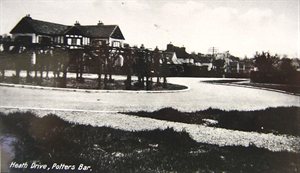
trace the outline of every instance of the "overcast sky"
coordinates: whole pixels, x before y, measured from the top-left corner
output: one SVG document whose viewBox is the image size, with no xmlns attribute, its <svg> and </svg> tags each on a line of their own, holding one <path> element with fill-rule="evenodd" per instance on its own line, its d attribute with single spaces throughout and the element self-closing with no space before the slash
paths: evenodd
<svg viewBox="0 0 300 173">
<path fill-rule="evenodd" d="M 166 44 L 171 42 L 177 46 L 185 46 L 188 52 L 196 51 L 194 52 L 208 53 L 209 48 L 214 46 L 218 48 L 219 52 L 223 52 L 229 50 L 231 54 L 242 57 L 246 55 L 251 58 L 256 51 L 270 51 L 271 53 L 286 54 L 290 57 L 299 57 L 300 40 L 299 27 L 299 0 L 228 0 L 191 0 L 187 1 L 179 0 L 101 0 L 0 0 L 0 34 L 8 33 L 22 17 L 29 13 L 32 18 L 47 21 L 69 25 L 73 25 L 77 19 L 83 25 L 91 25 L 95 24 L 100 20 L 106 24 L 115 24 L 119 25 L 125 37 L 125 41 L 131 45 L 140 45 L 143 43 L 145 47 L 152 48 L 159 47 L 159 49 L 166 49 Z"/>
</svg>

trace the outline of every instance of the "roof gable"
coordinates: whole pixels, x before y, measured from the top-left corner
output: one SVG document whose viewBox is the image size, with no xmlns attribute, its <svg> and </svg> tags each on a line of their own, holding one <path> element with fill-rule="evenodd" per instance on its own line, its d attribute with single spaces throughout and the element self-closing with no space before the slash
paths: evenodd
<svg viewBox="0 0 300 173">
<path fill-rule="evenodd" d="M 116 39 L 120 39 L 124 40 L 125 39 L 119 27 L 120 26 L 116 26 L 116 27 L 111 36 L 111 37 Z"/>
</svg>

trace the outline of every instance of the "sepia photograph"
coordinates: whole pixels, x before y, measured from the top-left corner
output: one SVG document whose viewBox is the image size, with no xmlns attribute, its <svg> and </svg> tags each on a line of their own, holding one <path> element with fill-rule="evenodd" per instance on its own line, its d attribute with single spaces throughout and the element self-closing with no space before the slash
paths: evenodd
<svg viewBox="0 0 300 173">
<path fill-rule="evenodd" d="M 300 173 L 300 0 L 95 0 L 0 0 L 0 173 L 195 173 L 237 173 L 241 172 L 254 173 Z"/>
</svg>

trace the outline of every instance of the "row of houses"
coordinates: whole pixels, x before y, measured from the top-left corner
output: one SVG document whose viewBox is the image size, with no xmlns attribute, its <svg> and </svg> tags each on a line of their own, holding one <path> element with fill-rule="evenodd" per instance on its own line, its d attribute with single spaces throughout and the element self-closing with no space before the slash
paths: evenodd
<svg viewBox="0 0 300 173">
<path fill-rule="evenodd" d="M 254 68 L 254 64 L 253 60 L 247 59 L 241 59 L 237 57 L 230 55 L 228 51 L 224 53 L 209 54 L 193 53 L 190 54 L 186 52 L 186 48 L 184 47 L 179 47 L 175 46 L 171 43 L 169 44 L 168 44 L 166 49 L 165 52 L 168 56 L 168 63 L 171 64 L 178 65 L 182 64 L 187 65 L 194 66 L 198 67 L 207 71 L 212 71 L 216 69 L 216 65 L 214 62 L 218 61 L 223 61 L 223 65 L 221 67 L 225 74 L 226 73 L 238 73 L 249 74 L 251 70 L 255 69 Z"/>
</svg>

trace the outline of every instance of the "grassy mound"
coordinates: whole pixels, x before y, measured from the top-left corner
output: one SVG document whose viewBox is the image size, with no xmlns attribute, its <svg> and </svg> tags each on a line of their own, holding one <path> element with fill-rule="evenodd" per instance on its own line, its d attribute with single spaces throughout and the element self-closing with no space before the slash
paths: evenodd
<svg viewBox="0 0 300 173">
<path fill-rule="evenodd" d="M 226 111 L 215 109 L 208 109 L 203 111 L 199 111 L 191 113 L 181 112 L 172 108 L 164 108 L 160 110 L 152 112 L 131 112 L 126 114 L 132 115 L 170 121 L 176 122 L 180 122 L 192 124 L 201 124 L 205 123 L 204 119 L 209 119 L 216 120 L 218 123 L 212 126 L 220 127 L 230 129 L 246 131 L 252 131 L 268 133 L 283 134 L 288 134 L 300 136 L 300 107 L 280 107 L 276 108 L 267 108 L 266 110 L 248 111 Z"/>
</svg>

